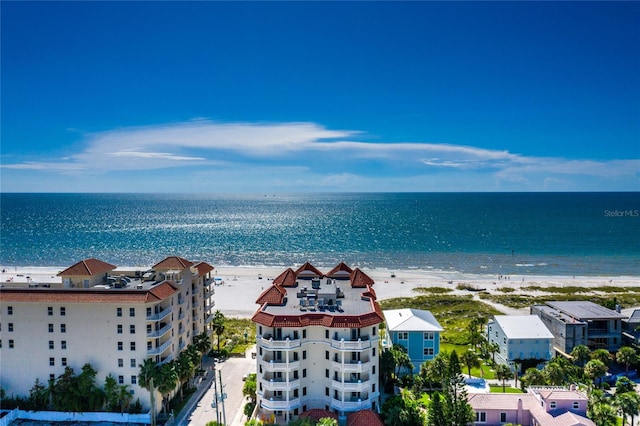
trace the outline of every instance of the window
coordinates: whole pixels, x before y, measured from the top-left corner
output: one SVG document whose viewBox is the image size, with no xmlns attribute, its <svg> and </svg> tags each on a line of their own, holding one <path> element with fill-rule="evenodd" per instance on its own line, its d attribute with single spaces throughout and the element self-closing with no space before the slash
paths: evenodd
<svg viewBox="0 0 640 426">
<path fill-rule="evenodd" d="M 14 348 L 14 340 L 10 339 L 9 342 L 9 348 Z"/>
<path fill-rule="evenodd" d="M 122 351 L 123 349 L 123 343 L 124 342 L 121 341 L 117 342 L 117 345 L 118 351 Z"/>
<path fill-rule="evenodd" d="M 426 340 L 434 340 L 434 333 L 432 332 L 424 332 L 423 335 L 423 339 Z"/>
<path fill-rule="evenodd" d="M 49 378 L 51 379 L 49 380 L 55 380 L 55 374 L 50 374 Z"/>
<path fill-rule="evenodd" d="M 299 372 L 298 370 L 294 370 L 293 379 L 296 380 L 299 378 Z"/>
<path fill-rule="evenodd" d="M 132 342 L 134 341 L 130 342 L 130 349 L 131 351 L 135 351 L 136 349 L 136 342 Z"/>
<path fill-rule="evenodd" d="M 117 317 L 122 317 L 122 309 L 123 308 L 119 307 L 117 309 Z"/>
<path fill-rule="evenodd" d="M 302 337 L 304 340 L 307 336 L 307 334 L 306 329 L 303 329 L 302 333 Z"/>
<path fill-rule="evenodd" d="M 376 336 L 377 331 L 377 327 L 374 326 L 372 329 L 372 335 L 375 336 Z"/>
<path fill-rule="evenodd" d="M 325 339 L 329 339 L 329 331 L 327 328 L 325 331 Z"/>
<path fill-rule="evenodd" d="M 302 377 L 305 378 L 307 377 L 307 371 L 308 370 L 304 369 L 302 371 Z"/>
<path fill-rule="evenodd" d="M 376 372 L 376 367 L 374 364 L 372 367 L 372 374 L 375 374 Z"/>
<path fill-rule="evenodd" d="M 399 340 L 408 340 L 408 332 L 398 332 L 397 335 Z"/>
<path fill-rule="evenodd" d="M 374 357 L 375 359 L 376 353 L 376 348 L 372 348 L 372 357 Z"/>
<path fill-rule="evenodd" d="M 49 365 L 51 366 L 55 366 L 55 358 L 51 357 L 49 359 Z"/>
<path fill-rule="evenodd" d="M 119 368 L 123 367 L 123 360 L 122 358 L 118 358 L 118 367 L 121 367 Z"/>
<path fill-rule="evenodd" d="M 119 324 L 117 326 L 117 334 L 122 334 L 123 331 L 122 326 L 123 325 Z"/>
<path fill-rule="evenodd" d="M 476 412 L 475 415 L 475 422 L 482 422 L 482 423 L 486 422 L 486 412 Z"/>
<path fill-rule="evenodd" d="M 146 309 L 146 313 L 147 317 L 152 315 L 152 309 L 151 307 L 147 307 Z"/>
<path fill-rule="evenodd" d="M 505 412 L 501 412 L 500 415 L 500 422 L 502 423 L 506 423 L 507 421 L 507 413 Z"/>
<path fill-rule="evenodd" d="M 8 315 L 12 315 L 13 313 L 13 307 L 11 306 L 7 306 L 7 313 Z"/>
<path fill-rule="evenodd" d="M 305 387 L 303 387 L 303 396 L 306 396 L 307 394 L 307 388 Z"/>
<path fill-rule="evenodd" d="M 47 308 L 48 316 L 53 316 L 53 307 L 49 307 Z"/>
<path fill-rule="evenodd" d="M 305 359 L 307 358 L 307 353 L 305 349 L 302 354 L 303 355 L 302 358 Z"/>
<path fill-rule="evenodd" d="M 129 312 L 130 317 L 135 317 L 135 308 L 131 308 L 130 307 Z"/>
<path fill-rule="evenodd" d="M 325 377 L 328 378 L 329 378 L 329 369 L 325 369 Z"/>
<path fill-rule="evenodd" d="M 329 351 L 325 351 L 325 359 L 328 360 L 330 359 Z"/>
<path fill-rule="evenodd" d="M 54 332 L 54 328 L 53 324 L 48 324 L 48 329 L 49 333 L 53 333 Z"/>
<path fill-rule="evenodd" d="M 300 397 L 299 396 L 299 389 L 295 388 L 297 389 L 294 389 L 294 393 L 293 397 L 296 398 Z"/>
<path fill-rule="evenodd" d="M 135 334 L 135 326 L 136 325 L 132 324 L 130 326 L 130 334 Z"/>
<path fill-rule="evenodd" d="M 375 393 L 376 389 L 376 385 L 374 384 L 372 384 L 372 393 Z"/>
<path fill-rule="evenodd" d="M 67 359 L 68 358 L 64 357 L 62 359 L 61 357 L 61 362 L 62 366 L 67 366 Z"/>
<path fill-rule="evenodd" d="M 152 344 L 152 342 L 151 341 L 147 341 L 147 350 L 151 350 L 153 349 Z"/>
<path fill-rule="evenodd" d="M 66 308 L 64 307 L 60 307 L 60 316 L 65 316 L 66 314 Z"/>
<path fill-rule="evenodd" d="M 426 356 L 433 356 L 434 354 L 434 349 L 432 348 L 423 348 L 423 355 Z"/>
<path fill-rule="evenodd" d="M 49 349 L 52 350 L 54 349 L 54 341 L 49 341 Z"/>
<path fill-rule="evenodd" d="M 327 387 L 325 387 L 325 395 L 328 396 L 329 396 L 329 388 Z"/>
<path fill-rule="evenodd" d="M 557 401 L 551 401 L 549 405 L 550 407 L 550 409 L 555 409 L 557 405 L 556 402 Z"/>
<path fill-rule="evenodd" d="M 131 358 L 130 361 L 130 366 L 133 368 L 137 367 L 136 366 L 136 360 L 135 358 Z"/>
<path fill-rule="evenodd" d="M 13 323 L 8 323 L 8 330 L 9 332 L 13 332 Z"/>
<path fill-rule="evenodd" d="M 120 384 L 124 384 L 124 377 L 123 375 L 119 375 L 118 378 L 118 383 Z"/>
<path fill-rule="evenodd" d="M 60 324 L 60 332 L 62 333 L 66 333 L 66 324 Z"/>
<path fill-rule="evenodd" d="M 137 376 L 135 375 L 131 375 L 131 384 L 137 384 Z"/>
<path fill-rule="evenodd" d="M 67 342 L 63 340 L 62 342 L 61 340 L 61 349 L 66 350 L 67 348 Z"/>
<path fill-rule="evenodd" d="M 576 410 L 580 408 L 580 405 L 578 401 L 574 401 L 572 405 L 573 409 L 577 409 Z"/>
</svg>

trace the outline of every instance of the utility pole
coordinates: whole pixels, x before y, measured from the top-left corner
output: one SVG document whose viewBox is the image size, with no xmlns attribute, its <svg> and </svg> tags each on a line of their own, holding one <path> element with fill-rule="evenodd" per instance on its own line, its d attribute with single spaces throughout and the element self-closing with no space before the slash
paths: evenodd
<svg viewBox="0 0 640 426">
<path fill-rule="evenodd" d="M 222 381 L 222 377 L 221 372 L 219 369 L 220 390 L 220 394 L 222 407 L 223 425 L 227 426 L 226 425 L 226 417 L 225 413 L 224 400 L 226 396 L 224 392 L 224 387 Z M 214 377 L 214 381 L 215 383 L 215 379 Z"/>
<path fill-rule="evenodd" d="M 218 408 L 218 396 L 216 380 L 216 371 L 214 366 L 213 375 L 214 396 L 214 402 L 213 400 L 212 405 L 216 410 L 216 420 L 219 425 L 220 423 L 220 416 Z"/>
</svg>

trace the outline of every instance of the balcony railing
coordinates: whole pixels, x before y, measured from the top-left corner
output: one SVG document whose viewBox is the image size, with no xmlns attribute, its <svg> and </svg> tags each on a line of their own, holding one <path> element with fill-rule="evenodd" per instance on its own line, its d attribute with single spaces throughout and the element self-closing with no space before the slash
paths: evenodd
<svg viewBox="0 0 640 426">
<path fill-rule="evenodd" d="M 369 371 L 370 366 L 370 362 L 352 362 L 346 363 L 348 362 L 342 363 L 334 361 L 332 362 L 334 370 L 349 373 L 361 373 Z"/>
<path fill-rule="evenodd" d="M 294 370 L 300 368 L 300 361 L 287 362 L 281 361 L 276 361 L 273 360 L 269 361 L 260 361 L 264 371 L 269 372 L 281 372 Z"/>
<path fill-rule="evenodd" d="M 283 400 L 285 399 L 281 397 L 275 398 L 277 397 L 266 398 L 262 397 L 260 401 L 262 408 L 269 410 L 291 410 L 299 407 L 301 403 L 299 398 L 290 399 L 289 401 Z"/>
<path fill-rule="evenodd" d="M 168 323 L 160 329 L 149 333 L 147 333 L 147 337 L 150 338 L 155 338 L 160 337 L 166 333 L 172 328 L 172 324 Z"/>
<path fill-rule="evenodd" d="M 367 380 L 363 381 L 348 381 L 342 382 L 334 380 L 333 379 L 332 384 L 333 388 L 343 392 L 361 392 L 368 391 L 370 387 L 370 381 Z"/>
<path fill-rule="evenodd" d="M 301 345 L 301 339 L 292 339 L 287 338 L 283 340 L 276 340 L 271 337 L 262 336 L 257 338 L 257 342 L 262 348 L 270 350 L 278 350 L 299 348 Z"/>
<path fill-rule="evenodd" d="M 288 382 L 283 379 L 273 379 L 265 380 L 261 380 L 263 390 L 268 391 L 289 391 L 300 386 L 300 379 L 292 380 Z"/>
<path fill-rule="evenodd" d="M 343 411 L 357 411 L 371 408 L 372 406 L 371 401 L 367 397 L 359 399 L 355 398 L 350 398 L 344 401 L 332 398 L 331 403 L 331 407 L 338 410 Z"/>
<path fill-rule="evenodd" d="M 372 344 L 371 345 L 371 340 L 365 339 L 366 340 L 359 339 L 356 341 L 351 341 L 342 339 L 338 340 L 333 339 L 335 340 L 331 340 L 331 347 L 335 349 L 342 350 L 346 350 L 350 351 L 367 349 L 371 348 Z"/>
<path fill-rule="evenodd" d="M 164 343 L 158 347 L 147 351 L 147 355 L 157 355 L 163 353 L 172 343 L 171 338 Z"/>
<path fill-rule="evenodd" d="M 158 321 L 163 319 L 169 315 L 172 311 L 172 307 L 168 305 L 168 307 L 158 313 L 147 316 L 147 321 Z"/>
</svg>

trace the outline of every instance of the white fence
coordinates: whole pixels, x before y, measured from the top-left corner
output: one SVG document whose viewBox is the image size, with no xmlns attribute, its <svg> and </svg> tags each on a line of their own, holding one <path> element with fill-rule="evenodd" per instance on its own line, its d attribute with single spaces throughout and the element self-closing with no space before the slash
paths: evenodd
<svg viewBox="0 0 640 426">
<path fill-rule="evenodd" d="M 106 412 L 74 413 L 68 412 L 46 411 L 26 411 L 15 409 L 0 419 L 0 426 L 7 426 L 13 421 L 17 419 L 25 420 L 46 421 L 73 422 L 103 422 L 137 424 L 151 424 L 150 414 L 125 414 Z"/>
</svg>

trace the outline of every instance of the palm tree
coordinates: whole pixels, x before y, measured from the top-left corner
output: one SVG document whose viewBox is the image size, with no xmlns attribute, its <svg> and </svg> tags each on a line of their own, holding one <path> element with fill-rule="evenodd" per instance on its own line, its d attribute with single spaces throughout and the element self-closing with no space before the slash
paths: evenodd
<svg viewBox="0 0 640 426">
<path fill-rule="evenodd" d="M 193 343 L 196 349 L 201 353 L 200 364 L 200 369 L 203 370 L 202 362 L 202 358 L 208 353 L 211 348 L 211 339 L 209 335 L 205 332 L 204 332 L 194 337 L 194 341 Z"/>
<path fill-rule="evenodd" d="M 116 379 L 111 373 L 105 378 L 105 382 L 103 387 L 105 395 L 107 408 L 110 411 L 115 411 L 117 408 L 117 391 L 118 385 Z"/>
<path fill-rule="evenodd" d="M 471 376 L 471 369 L 480 366 L 480 363 L 476 355 L 473 351 L 469 350 L 463 353 L 460 360 L 461 360 L 464 365 L 468 368 L 468 374 L 470 378 Z"/>
<path fill-rule="evenodd" d="M 121 409 L 121 413 L 123 414 L 125 410 L 129 405 L 134 396 L 129 392 L 128 385 L 122 385 L 117 387 L 117 400 L 119 404 Z"/>
<path fill-rule="evenodd" d="M 625 372 L 628 372 L 629 365 L 636 362 L 638 357 L 637 357 L 636 352 L 632 347 L 626 346 L 620 348 L 616 355 L 616 360 L 617 362 L 625 365 Z"/>
<path fill-rule="evenodd" d="M 138 378 L 138 382 L 140 386 L 148 390 L 150 394 L 150 409 L 152 426 L 155 426 L 155 390 L 154 381 L 156 381 L 159 374 L 159 368 L 155 362 L 150 358 L 146 358 L 143 364 L 139 365 L 140 371 Z"/>
<path fill-rule="evenodd" d="M 505 364 L 498 364 L 495 369 L 495 374 L 497 379 L 502 381 L 503 394 L 505 392 L 506 384 L 506 380 L 509 380 L 512 376 L 512 372 L 510 368 Z"/>
<path fill-rule="evenodd" d="M 186 350 L 181 352 L 179 356 L 176 360 L 174 365 L 180 386 L 180 397 L 183 401 L 183 387 L 185 382 L 189 380 L 192 376 L 195 365 L 194 364 L 191 355 L 190 357 Z"/>
<path fill-rule="evenodd" d="M 492 363 L 495 364 L 495 354 L 499 353 L 500 351 L 500 346 L 497 342 L 493 342 L 489 344 L 488 349 L 492 357 Z"/>
<path fill-rule="evenodd" d="M 589 348 L 585 345 L 579 345 L 574 347 L 570 354 L 573 359 L 574 363 L 575 363 L 579 366 L 583 366 L 589 360 L 590 356 L 590 352 Z"/>
<path fill-rule="evenodd" d="M 218 310 L 214 313 L 214 318 L 212 322 L 212 326 L 213 330 L 217 337 L 217 346 L 218 354 L 220 351 L 220 336 L 224 333 L 225 329 L 225 318 L 223 314 Z"/>
<path fill-rule="evenodd" d="M 157 383 L 157 388 L 163 397 L 163 409 L 166 414 L 167 411 L 170 393 L 175 389 L 178 382 L 178 376 L 175 367 L 175 361 L 171 361 L 162 365 L 159 371 Z"/>
<path fill-rule="evenodd" d="M 606 366 L 608 366 L 611 360 L 611 354 L 605 349 L 598 349 L 591 352 L 590 357 L 593 360 L 599 360 Z"/>
<path fill-rule="evenodd" d="M 626 424 L 626 417 L 631 415 L 631 421 L 630 425 L 634 426 L 634 417 L 638 412 L 640 408 L 640 395 L 632 390 L 631 392 L 619 393 L 621 394 L 615 393 L 615 405 L 618 407 L 622 414 L 623 426 Z"/>
<path fill-rule="evenodd" d="M 594 382 L 605 374 L 608 368 L 603 362 L 597 359 L 592 359 L 585 365 L 584 370 L 584 374 Z"/>
<path fill-rule="evenodd" d="M 521 378 L 521 384 L 524 390 L 525 386 L 537 385 L 544 385 L 546 380 L 544 373 L 540 370 L 534 367 L 532 367 L 527 369 L 525 373 Z"/>
<path fill-rule="evenodd" d="M 566 376 L 566 371 L 564 367 L 558 362 L 550 362 L 543 368 L 543 373 L 549 385 L 558 386 L 564 384 Z"/>
</svg>

